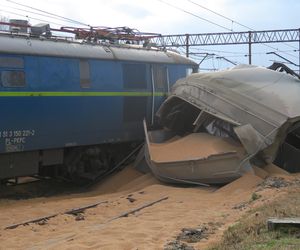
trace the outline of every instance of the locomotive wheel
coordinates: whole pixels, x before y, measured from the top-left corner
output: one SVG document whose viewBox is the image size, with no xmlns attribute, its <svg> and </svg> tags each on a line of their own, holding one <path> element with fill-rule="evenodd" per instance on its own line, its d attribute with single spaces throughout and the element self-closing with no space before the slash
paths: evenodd
<svg viewBox="0 0 300 250">
<path fill-rule="evenodd" d="M 75 148 L 71 149 L 66 153 L 65 157 L 64 172 L 64 176 L 68 179 L 78 184 L 83 184 L 95 181 L 100 179 L 105 176 L 131 151 L 133 147 L 136 147 L 136 144 L 122 143 L 118 144 L 114 144 L 95 146 L 80 148 Z"/>
</svg>

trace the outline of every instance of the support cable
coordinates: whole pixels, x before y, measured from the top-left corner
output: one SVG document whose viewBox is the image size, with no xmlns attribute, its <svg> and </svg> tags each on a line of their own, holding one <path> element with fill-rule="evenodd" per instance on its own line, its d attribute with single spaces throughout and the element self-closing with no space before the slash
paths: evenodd
<svg viewBox="0 0 300 250">
<path fill-rule="evenodd" d="M 156 0 L 167 5 L 180 11 L 195 17 L 209 23 L 219 27 L 228 31 L 232 31 L 232 30 L 226 27 L 209 20 L 193 13 L 181 8 L 167 2 L 162 0 Z"/>
<path fill-rule="evenodd" d="M 6 5 L 0 4 L 0 6 L 4 8 L 8 8 L 13 10 L 22 12 L 23 14 L 25 11 L 26 15 L 27 13 L 40 16 L 47 18 L 53 19 L 56 20 L 63 21 L 67 23 L 72 23 L 74 22 L 67 21 L 63 18 L 60 18 L 45 14 L 39 13 L 32 11 L 20 8 L 10 6 Z M 49 22 L 48 23 L 57 25 L 64 26 L 65 24 L 64 25 L 55 23 L 51 21 L 47 21 L 49 20 L 45 21 L 45 22 Z M 22 15 L 17 13 L 14 15 Z"/>
<path fill-rule="evenodd" d="M 7 2 L 20 6 L 27 8 L 43 13 L 60 18 L 61 18 L 70 22 L 90 27 L 90 25 L 88 24 L 86 24 L 76 20 L 62 16 L 46 11 L 36 8 L 23 4 L 17 2 L 12 0 L 6 0 Z"/>
</svg>

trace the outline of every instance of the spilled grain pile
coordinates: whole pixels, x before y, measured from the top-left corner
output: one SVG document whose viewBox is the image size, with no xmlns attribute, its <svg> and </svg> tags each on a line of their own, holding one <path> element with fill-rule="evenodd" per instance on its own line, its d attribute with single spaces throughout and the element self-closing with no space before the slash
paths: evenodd
<svg viewBox="0 0 300 250">
<path fill-rule="evenodd" d="M 241 154 L 245 151 L 242 146 L 229 138 L 223 138 L 215 136 L 210 135 L 206 133 L 191 133 L 191 134 L 173 141 L 168 141 L 167 143 L 163 143 L 159 144 L 153 143 L 150 144 L 151 156 L 152 160 L 159 162 L 166 162 L 181 161 L 191 159 L 197 159 L 206 158 L 211 155 L 221 154 L 231 152 L 236 152 Z"/>
<path fill-rule="evenodd" d="M 262 205 L 282 194 L 276 189 L 269 188 L 259 191 L 260 199 L 252 201 L 252 196 L 264 179 L 253 174 L 249 173 L 237 180 L 221 188 L 213 187 L 177 186 L 169 186 L 159 182 L 150 174 L 142 175 L 131 166 L 128 167 L 110 177 L 89 192 L 78 195 L 61 196 L 54 199 L 41 198 L 24 201 L 9 201 L 0 205 L 0 237 L 3 249 L 22 249 L 26 248 L 35 249 L 145 249 L 162 249 L 169 244 L 188 244 L 195 249 L 204 249 L 212 243 L 220 239 L 224 230 L 238 219 L 250 208 L 258 204 Z M 2 230 L 9 224 L 19 222 L 35 217 L 47 215 L 99 201 L 107 202 L 96 207 L 88 209 L 79 216 L 67 215 L 59 215 L 40 224 L 30 224 L 10 230 Z M 168 197 L 168 199 L 125 217 L 111 221 L 110 220 L 123 213 L 144 205 L 162 197 Z M 191 244 L 185 241 L 187 237 L 178 237 L 182 234 L 199 228 L 204 230 L 204 236 L 199 236 L 197 241 Z M 273 173 L 276 167 L 270 165 L 267 170 L 273 169 Z M 270 174 L 264 169 L 264 173 Z"/>
</svg>

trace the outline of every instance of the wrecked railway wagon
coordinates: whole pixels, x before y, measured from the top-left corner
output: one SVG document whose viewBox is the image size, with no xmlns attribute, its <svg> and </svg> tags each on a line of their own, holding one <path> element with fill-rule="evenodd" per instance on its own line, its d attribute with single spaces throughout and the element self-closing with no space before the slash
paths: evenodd
<svg viewBox="0 0 300 250">
<path fill-rule="evenodd" d="M 147 131 L 147 148 L 145 156 L 153 172 L 161 179 L 173 182 L 187 182 L 224 183 L 239 177 L 243 172 L 249 170 L 250 163 L 260 166 L 274 161 L 280 166 L 290 171 L 297 171 L 300 167 L 300 137 L 300 79 L 285 72 L 280 72 L 257 66 L 241 65 L 230 69 L 218 72 L 193 74 L 178 81 L 173 87 L 170 95 L 158 110 L 157 114 L 162 130 Z M 160 152 L 177 149 L 173 153 L 174 157 L 162 159 L 157 157 L 155 153 L 157 146 Z M 182 154 L 188 144 L 190 148 L 187 154 Z"/>
</svg>

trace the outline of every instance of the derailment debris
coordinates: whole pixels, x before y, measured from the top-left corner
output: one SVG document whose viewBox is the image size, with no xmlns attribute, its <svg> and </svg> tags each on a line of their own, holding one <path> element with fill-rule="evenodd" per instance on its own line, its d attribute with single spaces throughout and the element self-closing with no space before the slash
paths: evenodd
<svg viewBox="0 0 300 250">
<path fill-rule="evenodd" d="M 189 183 L 206 184 L 224 184 L 232 181 L 240 177 L 247 172 L 253 172 L 252 165 L 263 167 L 273 163 L 286 170 L 295 172 L 299 171 L 300 151 L 300 101 L 299 97 L 300 89 L 300 81 L 297 74 L 293 74 L 285 67 L 281 67 L 286 72 L 276 71 L 278 67 L 267 68 L 250 65 L 239 65 L 230 69 L 217 72 L 192 74 L 177 81 L 173 86 L 168 97 L 162 104 L 156 114 L 156 124 L 151 126 L 144 123 L 146 142 L 144 152 L 146 162 L 153 173 L 160 181 L 185 184 Z"/>
</svg>

